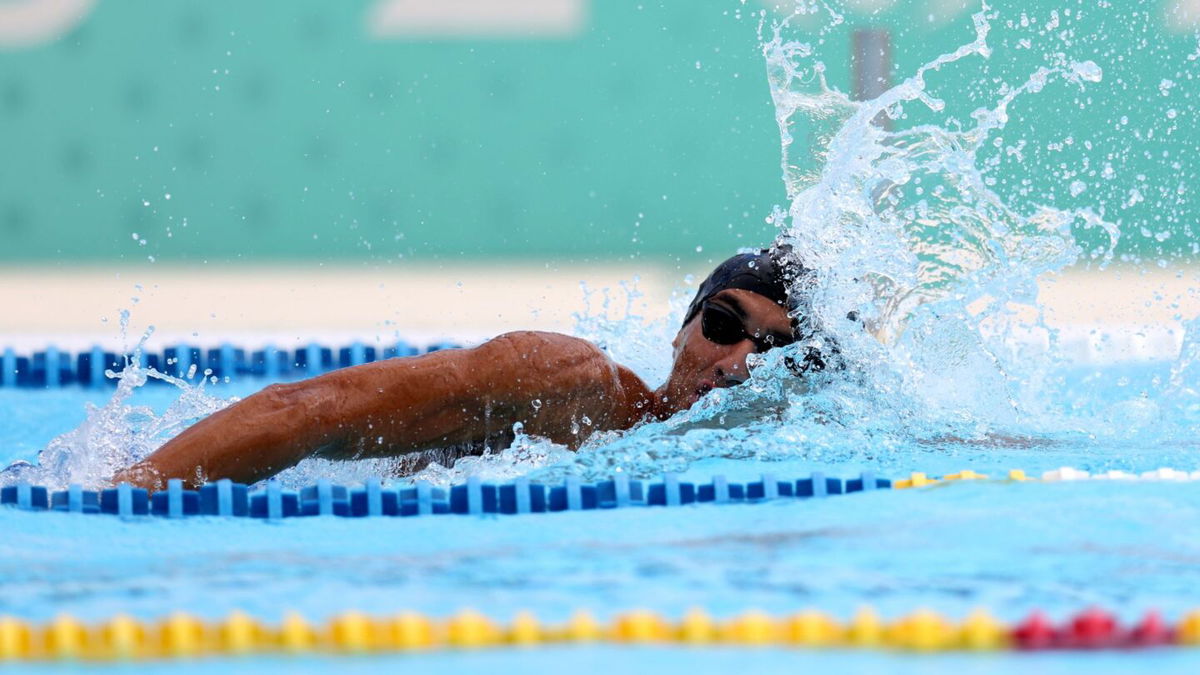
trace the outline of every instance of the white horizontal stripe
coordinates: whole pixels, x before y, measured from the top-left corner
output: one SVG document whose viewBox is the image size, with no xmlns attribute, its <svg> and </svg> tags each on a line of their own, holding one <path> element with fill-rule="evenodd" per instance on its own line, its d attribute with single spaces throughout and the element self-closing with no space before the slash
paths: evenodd
<svg viewBox="0 0 1200 675">
<path fill-rule="evenodd" d="M 586 22 L 587 0 L 381 0 L 368 13 L 368 27 L 371 35 L 378 38 L 415 37 L 526 37 L 530 36 L 573 37 L 582 31 Z"/>
<path fill-rule="evenodd" d="M 60 37 L 80 22 L 90 12 L 95 0 L 20 0 L 15 2 L 11 1 L 0 1 L 0 48 L 9 47 L 25 47 L 45 43 Z"/>
</svg>

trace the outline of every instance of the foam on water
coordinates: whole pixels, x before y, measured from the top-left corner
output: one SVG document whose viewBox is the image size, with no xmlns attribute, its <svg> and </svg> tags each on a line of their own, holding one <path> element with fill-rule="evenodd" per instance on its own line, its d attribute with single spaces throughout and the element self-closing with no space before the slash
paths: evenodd
<svg viewBox="0 0 1200 675">
<path fill-rule="evenodd" d="M 1104 79 L 1102 65 L 1057 52 L 961 120 L 946 113 L 947 100 L 926 81 L 934 72 L 993 57 L 988 37 L 996 17 L 986 4 L 972 16 L 973 38 L 954 51 L 937 57 L 871 101 L 854 101 L 828 84 L 815 45 L 798 37 L 795 19 L 826 11 L 826 31 L 845 19 L 827 5 L 797 0 L 794 13 L 773 20 L 764 12 L 759 34 L 781 139 L 781 170 L 788 202 L 768 216 L 813 275 L 798 292 L 806 299 L 798 318 L 813 336 L 790 350 L 838 344 L 845 367 L 799 379 L 783 366 L 789 349 L 754 357 L 754 378 L 740 387 L 712 392 L 692 409 L 624 433 L 598 434 L 577 453 L 519 433 L 512 448 L 423 470 L 416 478 L 451 483 L 473 474 L 498 481 L 524 474 L 550 481 L 570 472 L 592 480 L 619 471 L 641 476 L 681 471 L 709 457 L 893 464 L 916 453 L 957 445 L 1042 447 L 1065 443 L 1101 446 L 1136 438 L 1143 444 L 1190 444 L 1200 416 L 1200 323 L 1188 324 L 1182 354 L 1168 375 L 1134 387 L 1118 378 L 1072 372 L 1056 330 L 1045 323 L 1037 279 L 1082 262 L 1101 269 L 1111 261 L 1122 230 L 1105 215 L 1104 204 L 1066 207 L 1003 194 L 997 176 L 1005 153 L 998 135 L 1012 123 L 1010 110 L 1017 100 L 1076 92 Z M 179 380 L 180 400 L 161 416 L 126 403 L 147 374 L 134 368 L 128 371 L 111 403 L 90 413 L 86 424 L 50 444 L 38 469 L 24 467 L 9 474 L 52 484 L 95 483 L 224 403 Z M 627 311 L 622 321 L 609 320 L 610 303 L 637 298 L 636 284 L 604 294 L 601 305 L 578 318 L 577 334 L 593 340 L 655 384 L 664 380 L 685 294 L 676 298 L 673 319 L 649 324 Z M 346 482 L 393 469 L 394 461 L 337 463 L 309 461 L 281 475 L 285 483 L 300 484 L 322 475 Z M 1086 185 L 1065 190 L 1076 201 L 1090 195 Z M 1046 349 L 1030 349 L 1029 335 L 1039 336 Z M 814 142 L 798 144 L 800 127 Z"/>
</svg>

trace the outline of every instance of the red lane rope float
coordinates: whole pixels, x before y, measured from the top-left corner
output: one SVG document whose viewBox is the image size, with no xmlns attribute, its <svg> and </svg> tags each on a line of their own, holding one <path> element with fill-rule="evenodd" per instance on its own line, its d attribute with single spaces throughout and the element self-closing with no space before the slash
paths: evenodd
<svg viewBox="0 0 1200 675">
<path fill-rule="evenodd" d="M 1011 626 L 979 609 L 957 622 L 925 609 L 886 622 L 873 610 L 865 607 L 846 622 L 812 609 L 781 617 L 752 611 L 722 621 L 697 608 L 674 621 L 652 611 L 638 610 L 618 614 L 605 624 L 583 611 L 560 624 L 544 624 L 529 612 L 522 612 L 504 624 L 469 609 L 444 619 L 411 612 L 376 618 L 359 612 L 345 612 L 317 625 L 292 612 L 274 626 L 237 611 L 223 620 L 210 622 L 179 612 L 156 621 L 143 621 L 123 614 L 91 625 L 65 615 L 41 625 L 10 617 L 0 617 L 0 661 L 134 661 L 272 654 L 351 654 L 517 647 L 528 648 L 550 644 L 596 643 L 695 646 L 764 646 L 841 649 L 874 649 L 923 652 L 961 651 L 971 652 L 1063 650 L 1123 650 L 1154 647 L 1200 645 L 1200 610 L 1192 611 L 1171 625 L 1156 612 L 1150 612 L 1131 626 L 1122 625 L 1115 615 L 1099 609 L 1088 609 L 1058 624 L 1040 611 Z"/>
</svg>

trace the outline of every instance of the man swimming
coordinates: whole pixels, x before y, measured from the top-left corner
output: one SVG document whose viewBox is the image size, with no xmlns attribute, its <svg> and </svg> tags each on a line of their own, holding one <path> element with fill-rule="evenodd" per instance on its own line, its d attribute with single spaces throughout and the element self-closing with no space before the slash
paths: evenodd
<svg viewBox="0 0 1200 675">
<path fill-rule="evenodd" d="M 673 341 L 673 366 L 666 382 L 653 391 L 629 369 L 612 361 L 602 350 L 584 339 L 548 332 L 516 332 L 502 335 L 474 348 L 449 350 L 350 367 L 291 384 L 274 384 L 194 424 L 145 459 L 117 473 L 112 480 L 157 490 L 173 477 L 194 485 L 221 478 L 247 483 L 265 479 L 311 456 L 341 460 L 404 456 L 449 447 L 469 447 L 477 454 L 484 446 L 501 447 L 512 440 L 514 424 L 521 424 L 525 433 L 575 448 L 597 431 L 627 429 L 647 419 L 664 419 L 691 406 L 712 389 L 735 386 L 748 379 L 747 355 L 794 343 L 804 332 L 796 318 L 797 303 L 789 301 L 788 287 L 805 271 L 786 246 L 767 251 L 739 254 L 720 264 L 700 286 Z M 810 348 L 791 364 L 798 371 L 823 369 L 820 352 Z"/>
</svg>

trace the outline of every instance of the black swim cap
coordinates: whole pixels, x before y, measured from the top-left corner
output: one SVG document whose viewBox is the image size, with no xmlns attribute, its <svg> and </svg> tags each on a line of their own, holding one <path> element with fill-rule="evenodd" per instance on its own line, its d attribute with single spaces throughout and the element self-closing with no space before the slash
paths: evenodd
<svg viewBox="0 0 1200 675">
<path fill-rule="evenodd" d="M 786 309 L 792 309 L 793 305 L 789 303 L 788 285 L 806 270 L 798 263 L 787 259 L 791 247 L 784 246 L 751 253 L 740 253 L 719 264 L 700 285 L 696 295 L 689 306 L 683 321 L 684 326 L 698 314 L 704 302 L 723 290 L 736 289 L 751 291 L 767 298 Z"/>
<path fill-rule="evenodd" d="M 683 322 L 684 327 L 699 313 L 705 301 L 726 289 L 737 289 L 750 291 L 766 297 L 790 312 L 794 340 L 804 342 L 798 355 L 786 358 L 787 367 L 798 375 L 826 369 L 829 357 L 836 357 L 839 351 L 835 342 L 829 337 L 817 339 L 818 332 L 807 318 L 799 315 L 803 313 L 804 299 L 792 296 L 788 290 L 812 272 L 797 260 L 790 246 L 785 244 L 756 252 L 738 254 L 719 264 L 701 284 L 685 315 Z"/>
</svg>

